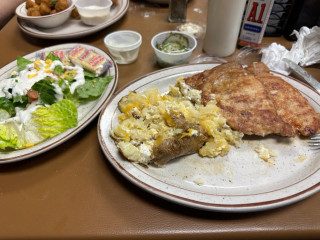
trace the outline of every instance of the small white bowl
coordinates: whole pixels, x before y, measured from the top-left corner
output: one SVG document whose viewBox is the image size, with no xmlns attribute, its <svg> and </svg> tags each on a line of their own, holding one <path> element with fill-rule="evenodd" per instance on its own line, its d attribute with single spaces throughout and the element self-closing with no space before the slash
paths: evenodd
<svg viewBox="0 0 320 240">
<path fill-rule="evenodd" d="M 163 32 L 159 33 L 152 38 L 151 43 L 156 55 L 158 64 L 162 67 L 168 67 L 188 63 L 191 55 L 193 51 L 196 47 L 197 45 L 197 41 L 194 36 L 191 35 L 183 32 L 177 31 L 165 31 L 167 32 Z M 171 33 L 175 33 L 180 34 L 184 36 L 188 39 L 189 49 L 188 51 L 180 53 L 170 53 L 164 52 L 160 50 L 156 47 L 157 44 L 161 44 Z"/>
<path fill-rule="evenodd" d="M 32 23 L 37 26 L 44 28 L 52 28 L 57 27 L 61 25 L 68 20 L 74 7 L 74 4 L 72 0 L 68 0 L 69 7 L 66 9 L 60 12 L 53 14 L 41 16 L 29 16 L 27 15 L 26 2 L 23 3 L 19 5 L 16 9 L 16 13 L 19 19 L 20 18 L 26 20 Z"/>
<path fill-rule="evenodd" d="M 83 22 L 84 23 L 88 25 L 92 25 L 92 26 L 100 24 L 104 22 L 109 18 L 110 14 L 110 10 L 113 3 L 111 0 L 77 0 L 75 4 L 76 7 Z"/>
<path fill-rule="evenodd" d="M 134 62 L 137 58 L 139 53 L 139 49 L 142 42 L 142 37 L 138 32 L 127 30 L 124 30 L 120 31 L 116 31 L 109 34 L 104 38 L 104 42 L 106 47 L 113 57 L 116 62 L 120 64 L 128 64 Z"/>
</svg>

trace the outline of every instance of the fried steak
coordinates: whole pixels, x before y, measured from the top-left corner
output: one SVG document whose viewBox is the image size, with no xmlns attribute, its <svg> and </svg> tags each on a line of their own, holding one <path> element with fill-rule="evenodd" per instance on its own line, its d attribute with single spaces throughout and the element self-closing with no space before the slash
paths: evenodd
<svg viewBox="0 0 320 240">
<path fill-rule="evenodd" d="M 298 90 L 280 78 L 270 73 L 269 68 L 262 63 L 253 63 L 248 67 L 244 67 L 238 63 L 226 63 L 192 76 L 185 78 L 185 82 L 191 87 L 202 91 L 202 101 L 205 106 L 211 100 L 214 94 L 217 104 L 221 109 L 221 113 L 227 120 L 227 122 L 231 127 L 248 135 L 255 135 L 264 136 L 270 134 L 293 137 L 299 134 L 306 136 L 312 135 L 318 132 L 320 127 L 320 115 L 316 113 L 305 98 L 301 94 Z"/>
</svg>

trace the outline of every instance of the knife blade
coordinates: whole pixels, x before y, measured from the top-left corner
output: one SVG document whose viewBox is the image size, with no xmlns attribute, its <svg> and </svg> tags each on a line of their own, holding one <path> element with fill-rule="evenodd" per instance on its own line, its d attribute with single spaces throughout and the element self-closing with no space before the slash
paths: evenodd
<svg viewBox="0 0 320 240">
<path fill-rule="evenodd" d="M 318 92 L 320 93 L 320 82 L 319 82 L 311 75 L 301 67 L 297 64 L 291 60 L 286 58 L 283 58 L 283 62 L 284 61 L 288 64 L 289 68 L 301 77 L 311 86 Z"/>
</svg>

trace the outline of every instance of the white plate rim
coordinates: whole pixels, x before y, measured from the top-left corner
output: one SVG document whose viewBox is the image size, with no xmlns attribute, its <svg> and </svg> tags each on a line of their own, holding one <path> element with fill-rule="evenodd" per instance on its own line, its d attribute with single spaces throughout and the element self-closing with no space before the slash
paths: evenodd
<svg viewBox="0 0 320 240">
<path fill-rule="evenodd" d="M 280 207 L 294 203 L 314 194 L 320 190 L 320 169 L 315 169 L 313 173 L 308 177 L 312 178 L 311 185 L 304 187 L 296 192 L 292 193 L 283 193 L 279 198 L 269 199 L 263 201 L 251 202 L 240 202 L 236 204 L 219 204 L 202 201 L 197 201 L 178 194 L 173 194 L 158 188 L 157 184 L 144 182 L 139 179 L 139 176 L 132 172 L 123 165 L 118 155 L 113 152 L 111 152 L 107 144 L 113 144 L 103 136 L 106 129 L 103 128 L 102 124 L 107 121 L 111 121 L 110 112 L 107 117 L 108 108 L 113 104 L 116 99 L 126 94 L 137 87 L 147 86 L 149 81 L 156 81 L 162 78 L 162 74 L 169 74 L 174 75 L 180 72 L 186 72 L 195 70 L 197 73 L 201 70 L 208 69 L 219 64 L 203 64 L 191 64 L 168 68 L 145 75 L 131 82 L 127 85 L 123 87 L 110 99 L 101 112 L 98 122 L 98 137 L 100 146 L 109 162 L 120 174 L 132 183 L 152 194 L 169 201 L 189 207 L 209 211 L 232 212 L 249 212 L 266 210 Z M 290 77 L 274 72 L 274 73 L 297 82 L 297 84 L 303 86 L 318 98 L 320 98 L 320 94 L 316 92 L 308 85 Z M 138 168 L 140 165 L 133 163 L 128 163 L 126 164 L 133 168 Z M 113 106 L 111 111 L 116 110 Z M 138 84 L 144 80 L 144 83 Z M 282 188 L 277 190 L 281 192 Z M 302 183 L 305 180 L 301 180 Z"/>
<path fill-rule="evenodd" d="M 119 4 L 120 6 L 118 10 L 115 15 L 110 18 L 105 22 L 96 26 L 88 26 L 88 29 L 82 31 L 76 32 L 71 32 L 64 34 L 47 33 L 43 32 L 43 33 L 36 31 L 32 30 L 34 28 L 32 24 L 28 26 L 28 21 L 19 17 L 17 17 L 17 23 L 20 29 L 25 33 L 31 36 L 39 38 L 48 39 L 71 39 L 75 38 L 82 37 L 95 33 L 111 25 L 116 22 L 121 18 L 122 18 L 127 11 L 129 7 L 129 0 L 119 0 Z M 22 3 L 21 6 L 23 5 Z"/>
<path fill-rule="evenodd" d="M 61 44 L 48 47 L 44 48 L 28 54 L 23 57 L 29 59 L 33 59 L 38 51 L 42 51 L 65 50 L 69 50 L 77 46 L 83 46 L 94 51 L 110 60 L 112 64 L 112 66 L 107 73 L 115 76 L 107 86 L 104 92 L 98 100 L 92 101 L 96 103 L 86 116 L 79 120 L 77 127 L 70 129 L 58 135 L 53 138 L 47 140 L 30 148 L 19 150 L 11 151 L 9 157 L 5 152 L 0 153 L 0 164 L 4 164 L 24 160 L 33 157 L 50 150 L 56 147 L 74 136 L 86 127 L 100 112 L 104 107 L 104 106 L 115 91 L 118 81 L 118 66 L 110 55 L 102 50 L 94 46 L 80 43 L 70 43 L 66 44 Z M 17 69 L 15 60 L 0 69 L 0 77 L 7 75 L 13 71 L 11 70 Z"/>
</svg>

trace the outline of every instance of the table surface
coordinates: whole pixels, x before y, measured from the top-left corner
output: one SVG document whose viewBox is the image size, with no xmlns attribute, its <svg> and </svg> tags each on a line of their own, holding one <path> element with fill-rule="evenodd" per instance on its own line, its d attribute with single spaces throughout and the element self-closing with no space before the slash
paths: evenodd
<svg viewBox="0 0 320 240">
<path fill-rule="evenodd" d="M 273 210 L 252 213 L 232 213 L 208 212 L 185 207 L 159 198 L 135 186 L 125 179 L 109 164 L 100 147 L 97 137 L 97 118 L 76 136 L 54 149 L 28 160 L 0 166 L 0 239 L 174 239 L 250 239 L 320 239 L 320 192 L 294 204 Z M 18 55 L 22 56 L 48 46 L 65 43 L 78 42 L 92 45 L 106 51 L 103 41 L 104 36 L 113 31 L 121 29 L 135 30 L 142 34 L 143 40 L 138 60 L 130 65 L 119 65 L 119 82 L 117 90 L 132 80 L 159 69 L 150 42 L 153 35 L 162 31 L 175 29 L 178 24 L 167 22 L 168 6 L 151 5 L 141 1 L 131 1 L 129 9 L 125 16 L 111 26 L 87 37 L 70 40 L 53 40 L 39 39 L 26 35 L 20 31 L 15 16 L 0 32 L 0 68 L 14 60 Z M 206 1 L 191 0 L 188 5 L 187 20 L 203 23 L 206 21 Z M 293 44 L 280 37 L 264 37 L 263 44 L 278 42 L 288 48 Z M 305 69 L 320 80 L 320 69 L 316 66 Z M 193 58 L 201 54 L 201 40 Z"/>
</svg>

